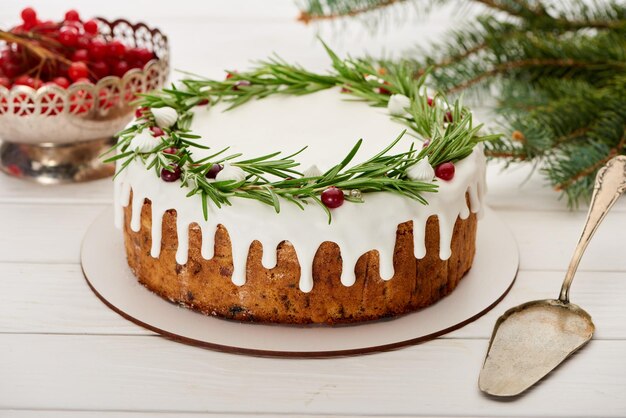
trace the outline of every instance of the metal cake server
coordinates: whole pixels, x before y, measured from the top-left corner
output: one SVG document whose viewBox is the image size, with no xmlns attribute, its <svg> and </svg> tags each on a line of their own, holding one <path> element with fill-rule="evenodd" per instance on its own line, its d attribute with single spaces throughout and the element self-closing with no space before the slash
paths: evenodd
<svg viewBox="0 0 626 418">
<path fill-rule="evenodd" d="M 495 396 L 514 396 L 521 393 L 539 381 L 569 356 L 587 343 L 592 337 L 595 327 L 589 314 L 578 306 L 569 302 L 569 290 L 583 253 L 598 227 L 610 209 L 626 189 L 626 156 L 618 156 L 610 160 L 597 174 L 593 195 L 585 226 L 567 271 L 558 299 L 539 300 L 528 302 L 508 310 L 496 322 L 487 353 L 479 378 L 479 387 L 482 391 Z"/>
</svg>

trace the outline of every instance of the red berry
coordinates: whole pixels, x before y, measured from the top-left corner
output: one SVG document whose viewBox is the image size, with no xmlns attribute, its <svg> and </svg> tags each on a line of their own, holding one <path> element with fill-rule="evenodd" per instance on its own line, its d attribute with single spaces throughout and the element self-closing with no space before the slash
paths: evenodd
<svg viewBox="0 0 626 418">
<path fill-rule="evenodd" d="M 62 88 L 67 89 L 70 85 L 70 83 L 68 79 L 64 77 L 55 77 L 52 82 L 56 85 Z"/>
<path fill-rule="evenodd" d="M 173 182 L 179 179 L 181 175 L 181 170 L 179 166 L 175 165 L 171 165 L 169 166 L 173 168 L 173 171 L 165 170 L 167 169 L 162 169 L 161 174 L 161 179 L 164 181 L 169 182 Z"/>
<path fill-rule="evenodd" d="M 68 75 L 70 79 L 76 82 L 80 79 L 89 77 L 89 71 L 87 65 L 83 62 L 73 62 L 70 66 L 68 70 Z"/>
<path fill-rule="evenodd" d="M 109 67 L 107 63 L 103 61 L 99 61 L 90 65 L 90 68 L 95 75 L 97 79 L 100 79 L 109 75 L 110 71 Z"/>
<path fill-rule="evenodd" d="M 74 28 L 70 26 L 63 26 L 59 31 L 59 41 L 62 45 L 69 46 L 75 46 L 78 41 L 78 29 Z"/>
<path fill-rule="evenodd" d="M 112 71 L 114 76 L 115 75 L 119 77 L 123 77 L 124 75 L 130 68 L 129 64 L 125 61 L 121 60 L 123 61 L 118 61 L 114 63 Z"/>
<path fill-rule="evenodd" d="M 27 86 L 36 89 L 42 86 L 42 83 L 40 79 L 31 77 L 26 75 L 23 75 L 17 78 L 16 77 L 14 84 L 17 85 Z"/>
<path fill-rule="evenodd" d="M 77 22 L 80 21 L 80 17 L 78 12 L 77 11 L 72 9 L 72 10 L 67 11 L 65 15 L 65 21 L 73 22 Z"/>
<path fill-rule="evenodd" d="M 138 118 L 144 117 L 145 113 L 148 109 L 149 108 L 144 107 L 140 107 L 135 110 L 135 117 Z"/>
<path fill-rule="evenodd" d="M 431 141 L 430 139 L 427 139 L 423 142 L 422 147 L 423 148 L 425 148 L 429 146 Z"/>
<path fill-rule="evenodd" d="M 385 95 L 391 95 L 392 93 L 388 88 L 384 87 L 379 87 L 378 90 L 379 93 Z M 384 84 L 385 85 L 389 85 L 389 83 L 385 81 Z"/>
<path fill-rule="evenodd" d="M 204 99 L 200 100 L 197 104 L 197 106 L 204 106 L 209 104 L 210 103 L 209 99 Z"/>
<path fill-rule="evenodd" d="M 88 49 L 91 41 L 90 41 L 89 37 L 85 36 L 79 36 L 78 40 L 77 41 L 76 48 L 81 49 Z"/>
<path fill-rule="evenodd" d="M 98 33 L 98 25 L 97 21 L 93 20 L 88 20 L 88 21 L 84 23 L 84 31 L 90 35 L 94 35 Z"/>
<path fill-rule="evenodd" d="M 443 180 L 448 181 L 453 179 L 455 172 L 455 165 L 451 162 L 447 162 L 439 165 L 435 168 L 435 176 Z"/>
<path fill-rule="evenodd" d="M 177 154 L 179 150 L 177 150 L 179 149 L 174 147 L 170 147 L 163 150 L 163 153 L 173 155 Z"/>
<path fill-rule="evenodd" d="M 155 57 L 153 53 L 154 52 L 152 52 L 145 48 L 140 48 L 138 51 L 138 57 L 144 64 L 144 65 Z"/>
<path fill-rule="evenodd" d="M 12 78 L 16 77 L 21 72 L 21 68 L 19 64 L 12 62 L 4 62 L 2 68 L 3 72 L 7 77 Z"/>
<path fill-rule="evenodd" d="M 102 61 L 106 57 L 107 49 L 107 45 L 102 40 L 98 39 L 93 39 L 88 48 L 89 53 L 89 57 L 90 57 L 92 61 Z"/>
<path fill-rule="evenodd" d="M 37 15 L 35 10 L 31 7 L 27 7 L 21 11 L 21 17 L 24 23 L 28 23 L 32 25 L 36 24 L 37 19 Z"/>
<path fill-rule="evenodd" d="M 324 205 L 331 209 L 338 208 L 343 204 L 344 200 L 344 196 L 343 192 L 339 189 L 333 186 L 331 186 L 322 192 L 321 199 Z"/>
<path fill-rule="evenodd" d="M 206 178 L 213 179 L 215 179 L 217 175 L 223 168 L 223 166 L 219 164 L 213 164 L 206 174 Z"/>
<path fill-rule="evenodd" d="M 38 32 L 47 33 L 51 33 L 55 32 L 58 28 L 58 24 L 51 20 L 46 20 L 48 21 L 38 22 L 36 28 Z"/>
<path fill-rule="evenodd" d="M 428 96 L 427 101 L 428 106 L 432 107 L 434 104 L 434 102 L 433 98 L 429 97 Z"/>
<path fill-rule="evenodd" d="M 453 121 L 453 117 L 451 112 L 449 111 L 445 113 L 444 120 L 444 121 L 450 123 L 454 122 Z"/>
<path fill-rule="evenodd" d="M 33 78 L 27 75 L 21 75 L 14 80 L 14 84 L 17 85 L 23 85 L 27 86 L 31 84 Z"/>
<path fill-rule="evenodd" d="M 126 48 L 124 44 L 120 41 L 119 40 L 115 40 L 108 44 L 107 49 L 108 47 L 108 56 L 112 58 L 119 59 L 123 59 L 126 52 Z"/>
<path fill-rule="evenodd" d="M 226 76 L 226 79 L 230 79 L 231 78 L 235 75 L 236 71 L 232 71 L 234 72 L 228 72 Z"/>
<path fill-rule="evenodd" d="M 74 81 L 76 83 L 91 83 L 91 80 L 89 78 L 83 77 L 84 78 L 80 78 Z"/>
<path fill-rule="evenodd" d="M 155 137 L 159 137 L 165 135 L 165 132 L 160 127 L 154 126 L 150 128 L 150 129 Z"/>
<path fill-rule="evenodd" d="M 89 54 L 87 50 L 85 49 L 77 49 L 73 54 L 71 60 L 75 62 L 79 61 L 86 62 L 89 60 Z"/>
<path fill-rule="evenodd" d="M 9 78 L 5 77 L 0 77 L 0 86 L 4 87 L 8 89 L 11 88 L 11 82 Z"/>
</svg>

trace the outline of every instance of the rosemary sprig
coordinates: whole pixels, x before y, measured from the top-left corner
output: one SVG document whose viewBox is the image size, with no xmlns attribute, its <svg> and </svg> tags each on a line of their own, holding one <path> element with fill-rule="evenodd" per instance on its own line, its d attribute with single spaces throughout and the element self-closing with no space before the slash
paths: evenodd
<svg viewBox="0 0 626 418">
<path fill-rule="evenodd" d="M 450 161 L 455 162 L 468 156 L 478 142 L 493 139 L 498 136 L 479 136 L 480 126 L 473 126 L 470 112 L 457 101 L 450 105 L 440 93 L 428 98 L 423 87 L 424 78 L 413 80 L 407 67 L 397 66 L 380 70 L 365 60 L 341 59 L 324 44 L 332 61 L 334 71 L 327 74 L 316 74 L 296 65 L 289 64 L 277 57 L 262 62 L 251 71 L 239 73 L 232 71 L 225 80 L 185 79 L 182 85 L 143 95 L 138 102 L 141 107 L 158 108 L 168 106 L 176 109 L 180 118 L 172 128 L 166 129 L 159 145 L 149 152 L 141 153 L 128 149 L 135 135 L 154 124 L 149 112 L 132 126 L 118 134 L 119 140 L 114 149 L 119 153 L 106 161 L 118 161 L 119 172 L 136 159 L 141 159 L 148 169 L 154 169 L 157 175 L 176 166 L 181 169 L 181 186 L 189 189 L 188 196 L 201 195 L 205 219 L 208 215 L 209 201 L 219 208 L 230 203 L 233 198 L 255 199 L 280 211 L 282 202 L 292 203 L 302 208 L 310 202 L 318 203 L 326 212 L 330 223 L 332 214 L 320 199 L 322 192 L 332 185 L 344 191 L 346 199 L 353 202 L 363 202 L 362 194 L 374 192 L 395 193 L 428 204 L 422 193 L 437 192 L 437 183 L 414 181 L 407 177 L 407 169 L 426 156 L 433 166 Z M 276 152 L 253 158 L 241 159 L 242 154 L 227 154 L 227 147 L 201 159 L 194 158 L 192 151 L 198 148 L 208 148 L 199 137 L 190 132 L 194 107 L 203 102 L 208 102 L 213 105 L 222 101 L 228 103 L 228 110 L 252 100 L 275 95 L 305 95 L 338 86 L 353 100 L 365 101 L 375 107 L 386 107 L 391 94 L 400 94 L 409 98 L 410 104 L 406 114 L 394 118 L 405 124 L 412 135 L 431 141 L 429 146 L 419 150 L 412 144 L 407 152 L 392 153 L 393 148 L 405 136 L 406 130 L 381 151 L 366 161 L 350 165 L 363 143 L 360 139 L 343 159 L 320 176 L 306 177 L 298 170 L 300 165 L 295 159 L 306 147 L 293 154 L 285 156 Z M 247 174 L 244 181 L 210 181 L 206 175 L 213 165 L 225 163 L 239 168 Z M 174 154 L 165 151 L 170 148 L 178 149 Z"/>
</svg>

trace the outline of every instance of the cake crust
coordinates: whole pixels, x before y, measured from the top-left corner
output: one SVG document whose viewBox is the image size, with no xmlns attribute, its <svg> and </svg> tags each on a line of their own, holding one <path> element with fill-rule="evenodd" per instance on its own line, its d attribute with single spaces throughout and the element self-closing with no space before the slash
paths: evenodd
<svg viewBox="0 0 626 418">
<path fill-rule="evenodd" d="M 398 225 L 393 260 L 395 275 L 389 280 L 384 280 L 379 276 L 378 251 L 372 250 L 361 256 L 355 267 L 356 281 L 350 288 L 342 284 L 340 278 L 342 263 L 339 247 L 333 242 L 324 242 L 316 252 L 313 264 L 313 289 L 307 293 L 299 289 L 300 268 L 295 250 L 288 241 L 280 243 L 277 250 L 277 265 L 267 270 L 261 263 L 262 252 L 275 249 L 264 249 L 258 240 L 251 244 L 246 266 L 246 283 L 239 287 L 232 282 L 233 264 L 230 239 L 226 227 L 219 225 L 215 234 L 215 250 L 213 259 L 205 260 L 201 254 L 202 231 L 196 223 L 189 224 L 189 254 L 187 264 L 179 265 L 175 259 L 178 242 L 175 210 L 169 210 L 163 215 L 161 251 L 158 259 L 150 256 L 152 212 L 150 199 L 145 199 L 141 211 L 141 228 L 135 233 L 130 226 L 132 203 L 124 208 L 124 242 L 129 266 L 141 284 L 161 297 L 207 315 L 211 315 L 240 321 L 289 324 L 337 324 L 354 323 L 398 316 L 424 308 L 436 302 L 453 291 L 472 265 L 475 252 L 477 217 L 472 212 L 467 219 L 457 218 L 452 236 L 451 257 L 446 260 L 439 259 L 439 229 L 437 216 L 431 216 L 426 223 L 426 257 L 415 259 L 413 247 L 413 225 L 411 221 Z"/>
</svg>

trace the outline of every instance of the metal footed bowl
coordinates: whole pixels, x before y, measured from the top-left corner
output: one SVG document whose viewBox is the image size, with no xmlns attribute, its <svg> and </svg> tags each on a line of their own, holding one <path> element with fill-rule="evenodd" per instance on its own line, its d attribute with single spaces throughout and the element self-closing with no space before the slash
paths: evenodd
<svg viewBox="0 0 626 418">
<path fill-rule="evenodd" d="M 44 184 L 68 183 L 92 180 L 110 176 L 114 171 L 113 164 L 103 164 L 99 156 L 115 143 L 113 135 L 123 129 L 133 117 L 134 109 L 131 105 L 139 93 L 155 90 L 163 86 L 169 74 L 169 52 L 167 38 L 157 29 L 151 29 L 142 23 L 132 24 L 125 20 L 116 20 L 111 22 L 98 17 L 101 35 L 107 40 L 118 39 L 128 47 L 142 47 L 154 52 L 157 58 L 150 61 L 141 69 L 131 69 L 122 77 L 108 76 L 95 83 L 74 83 L 67 90 L 54 86 L 45 86 L 36 90 L 25 86 L 16 86 L 9 90 L 0 85 L 0 170 L 13 176 L 29 179 Z"/>
</svg>

